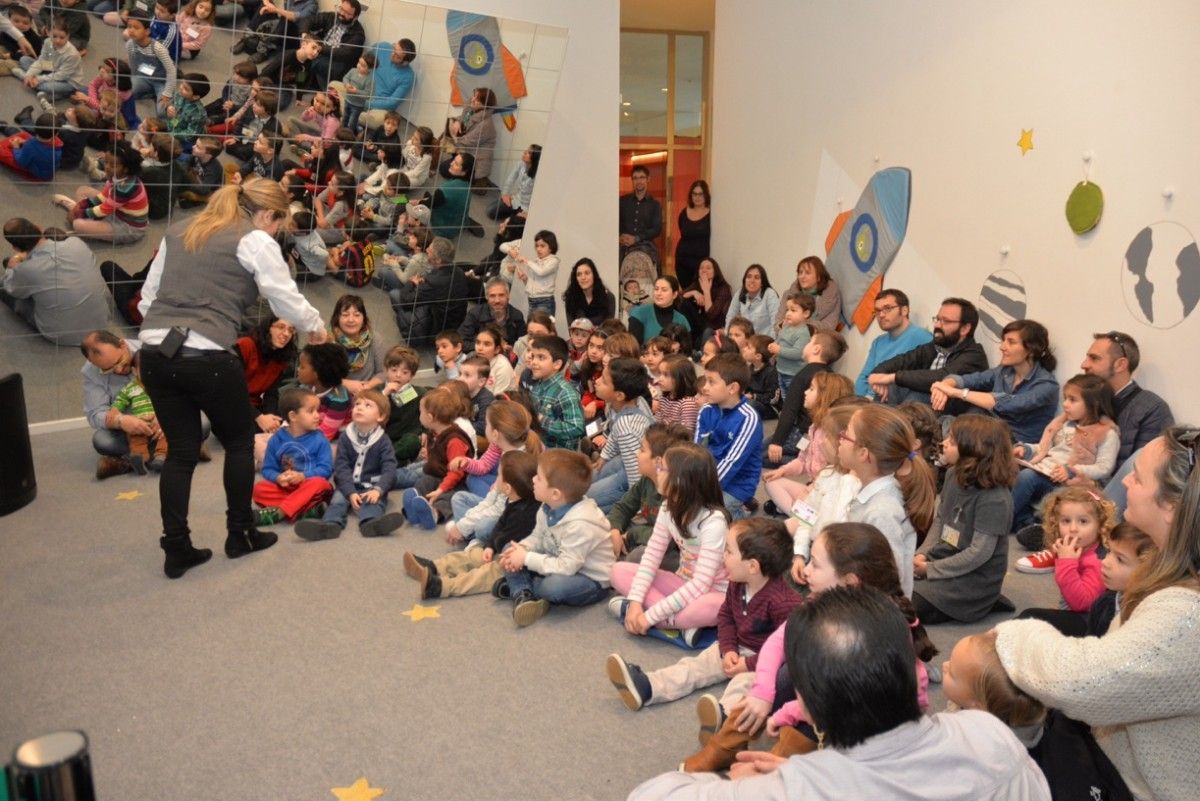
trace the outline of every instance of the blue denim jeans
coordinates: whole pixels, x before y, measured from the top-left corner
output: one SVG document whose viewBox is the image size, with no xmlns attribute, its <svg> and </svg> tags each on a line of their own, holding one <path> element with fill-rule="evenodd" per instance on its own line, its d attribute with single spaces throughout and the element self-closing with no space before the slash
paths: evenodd
<svg viewBox="0 0 1200 801">
<path fill-rule="evenodd" d="M 726 509 L 730 513 L 732 520 L 738 520 L 749 516 L 749 511 L 744 507 L 744 502 L 731 495 L 730 493 L 722 491 L 722 494 Z"/>
<path fill-rule="evenodd" d="M 495 482 L 499 471 L 495 470 L 487 474 L 477 476 L 473 475 L 467 475 L 465 482 L 466 493 L 473 495 L 480 499 L 488 493 Z"/>
<path fill-rule="evenodd" d="M 482 501 L 482 496 L 468 491 L 454 493 L 450 499 L 453 521 L 459 521 L 474 507 Z M 499 514 L 494 517 L 479 522 L 470 536 L 466 536 L 467 541 L 473 539 L 482 541 L 489 540 L 499 518 Z"/>
<path fill-rule="evenodd" d="M 630 485 L 623 461 L 619 458 L 615 458 L 608 461 L 594 478 L 586 497 L 591 497 L 606 515 L 628 490 Z"/>
<path fill-rule="evenodd" d="M 398 468 L 395 475 L 395 481 L 393 485 L 394 489 L 406 489 L 415 486 L 420 479 L 425 475 L 423 467 L 424 463 L 420 461 L 416 461 L 404 466 Z"/>
<path fill-rule="evenodd" d="M 789 388 L 795 376 L 782 373 L 778 373 L 778 380 L 780 391 L 780 397 L 785 399 Z"/>
<path fill-rule="evenodd" d="M 1036 522 L 1035 507 L 1040 500 L 1055 489 L 1057 485 L 1047 477 L 1033 469 L 1023 468 L 1018 475 L 1013 490 L 1013 530 L 1018 531 L 1022 528 Z"/>
<path fill-rule="evenodd" d="M 608 588 L 602 586 L 597 582 L 581 574 L 567 576 L 561 575 L 552 575 L 544 576 L 523 568 L 519 571 L 505 576 L 511 594 L 514 598 L 523 591 L 528 590 L 537 598 L 546 600 L 553 604 L 572 606 L 585 606 L 604 600 L 609 594 Z"/>
<path fill-rule="evenodd" d="M 531 313 L 536 310 L 542 310 L 553 316 L 556 314 L 556 300 L 554 295 L 539 297 L 528 297 L 528 312 Z"/>
<path fill-rule="evenodd" d="M 341 527 L 345 527 L 350 509 L 349 499 L 339 491 L 335 491 L 323 516 L 323 521 L 335 523 Z M 357 511 L 358 520 L 361 524 L 380 517 L 386 511 L 386 495 L 377 503 L 362 503 Z"/>
<path fill-rule="evenodd" d="M 150 78 L 134 75 L 131 80 L 132 86 L 132 94 L 131 99 L 135 100 L 149 98 L 153 98 L 157 104 L 165 90 L 166 83 L 166 79 L 157 77 Z"/>
</svg>

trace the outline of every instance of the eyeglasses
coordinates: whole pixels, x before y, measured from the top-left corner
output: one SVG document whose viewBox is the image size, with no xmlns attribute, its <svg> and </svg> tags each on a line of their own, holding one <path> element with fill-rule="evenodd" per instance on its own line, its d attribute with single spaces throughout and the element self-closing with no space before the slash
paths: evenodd
<svg viewBox="0 0 1200 801">
<path fill-rule="evenodd" d="M 873 311 L 877 315 L 887 314 L 892 312 L 900 308 L 898 305 L 887 305 L 889 306 L 878 307 Z"/>
<path fill-rule="evenodd" d="M 116 371 L 127 367 L 131 364 L 131 359 L 128 353 L 122 353 L 118 360 L 108 367 L 100 370 L 101 374 L 106 375 L 112 374 Z"/>
<path fill-rule="evenodd" d="M 855 439 L 849 436 L 847 432 L 840 432 L 837 438 L 841 441 L 845 441 L 853 445 L 858 445 Z"/>
<path fill-rule="evenodd" d="M 961 322 L 961 320 L 956 320 L 950 319 L 935 315 L 931 320 L 936 324 L 940 324 L 944 325 L 957 324 Z"/>
<path fill-rule="evenodd" d="M 1124 343 L 1129 341 L 1129 337 L 1119 332 L 1114 331 L 1110 331 L 1100 336 L 1107 339 L 1119 348 L 1122 357 L 1129 359 L 1128 354 Z"/>
</svg>

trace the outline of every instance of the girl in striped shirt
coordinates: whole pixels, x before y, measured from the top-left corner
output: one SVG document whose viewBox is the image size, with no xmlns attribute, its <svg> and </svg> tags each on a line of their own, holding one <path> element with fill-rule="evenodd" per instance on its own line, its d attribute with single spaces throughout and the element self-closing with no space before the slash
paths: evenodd
<svg viewBox="0 0 1200 801">
<path fill-rule="evenodd" d="M 713 457 L 704 446 L 688 443 L 671 447 L 656 464 L 656 482 L 664 501 L 640 564 L 619 561 L 613 568 L 611 581 L 614 588 L 625 597 L 611 604 L 610 608 L 625 606 L 624 626 L 631 633 L 644 636 L 652 626 L 689 630 L 716 626 L 719 610 L 724 600 L 728 583 L 723 557 L 729 517 L 725 507 Z M 658 569 L 671 539 L 677 544 L 681 556 L 679 569 L 674 573 Z"/>
<path fill-rule="evenodd" d="M 697 379 L 695 367 L 689 358 L 680 354 L 675 354 L 663 359 L 658 368 L 658 385 L 662 393 L 655 406 L 655 418 L 661 423 L 682 425 L 694 435 L 699 411 L 699 406 L 696 399 Z"/>
<path fill-rule="evenodd" d="M 141 240 L 145 234 L 149 211 L 148 196 L 141 180 L 142 156 L 128 142 L 120 141 L 115 144 L 112 152 L 107 154 L 103 160 L 107 181 L 99 192 L 90 186 L 79 187 L 73 199 L 61 194 L 54 196 L 53 201 L 68 212 L 68 226 L 80 238 L 109 241 L 115 244 L 127 244 Z"/>
</svg>

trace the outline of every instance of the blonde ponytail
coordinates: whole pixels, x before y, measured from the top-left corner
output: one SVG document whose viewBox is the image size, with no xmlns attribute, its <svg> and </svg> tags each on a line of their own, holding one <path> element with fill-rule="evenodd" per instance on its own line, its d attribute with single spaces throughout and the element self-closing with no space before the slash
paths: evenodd
<svg viewBox="0 0 1200 801">
<path fill-rule="evenodd" d="M 235 225 L 241 228 L 250 228 L 250 223 L 247 216 L 264 209 L 272 211 L 278 218 L 287 219 L 289 203 L 287 194 L 278 183 L 257 177 L 244 180 L 241 184 L 226 185 L 214 192 L 203 210 L 187 227 L 181 237 L 186 250 L 193 253 L 199 252 L 214 233 Z"/>
</svg>

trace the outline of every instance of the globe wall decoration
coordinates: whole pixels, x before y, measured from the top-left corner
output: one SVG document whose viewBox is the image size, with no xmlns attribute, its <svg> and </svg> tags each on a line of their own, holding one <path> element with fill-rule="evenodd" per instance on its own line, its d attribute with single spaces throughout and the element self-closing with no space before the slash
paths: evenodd
<svg viewBox="0 0 1200 801">
<path fill-rule="evenodd" d="M 1103 192 L 1096 183 L 1084 180 L 1076 185 L 1066 201 L 1065 212 L 1067 220 L 1074 233 L 1081 235 L 1093 229 L 1099 222 L 1103 213 L 1104 201 Z"/>
<path fill-rule="evenodd" d="M 1136 320 L 1154 328 L 1167 329 L 1177 326 L 1189 316 L 1200 301 L 1200 249 L 1190 231 L 1178 223 L 1163 221 L 1146 226 L 1135 235 L 1126 250 L 1121 272 L 1123 296 L 1130 312 Z"/>
<path fill-rule="evenodd" d="M 1027 306 L 1026 290 L 1022 278 L 1016 273 L 1010 270 L 1000 270 L 989 275 L 982 286 L 977 305 L 979 316 L 979 329 L 988 338 L 997 343 L 1001 340 L 1003 327 L 1012 321 L 1025 318 Z"/>
</svg>

